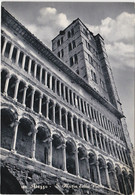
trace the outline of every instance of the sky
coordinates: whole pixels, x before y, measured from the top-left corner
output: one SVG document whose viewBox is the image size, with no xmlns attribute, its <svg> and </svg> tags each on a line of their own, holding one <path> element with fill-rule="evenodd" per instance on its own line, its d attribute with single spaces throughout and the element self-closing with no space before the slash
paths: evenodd
<svg viewBox="0 0 135 195">
<path fill-rule="evenodd" d="M 135 5 L 131 2 L 66 2 L 15 2 L 3 2 L 2 5 L 18 20 L 36 36 L 46 45 L 51 49 L 51 40 L 62 30 L 68 26 L 71 22 L 77 18 L 80 18 L 85 25 L 96 35 L 98 33 L 103 37 L 106 45 L 106 48 L 110 63 L 112 68 L 115 81 L 119 96 L 121 101 L 124 114 L 126 118 L 127 123 L 130 136 L 132 143 L 134 142 L 134 54 L 135 50 L 134 46 L 135 36 Z"/>
</svg>

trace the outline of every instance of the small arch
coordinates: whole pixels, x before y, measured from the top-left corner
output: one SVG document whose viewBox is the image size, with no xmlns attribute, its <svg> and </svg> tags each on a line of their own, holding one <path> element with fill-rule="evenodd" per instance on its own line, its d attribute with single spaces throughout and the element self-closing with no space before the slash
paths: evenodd
<svg viewBox="0 0 135 195">
<path fill-rule="evenodd" d="M 9 81 L 8 90 L 7 92 L 8 96 L 12 97 L 13 98 L 14 98 L 15 88 L 17 80 L 17 77 L 14 75 L 12 75 Z"/>
<path fill-rule="evenodd" d="M 90 177 L 92 182 L 100 184 L 99 183 L 99 177 L 97 169 L 97 158 L 95 152 L 91 151 L 89 153 L 89 163 L 90 173 Z"/>
<path fill-rule="evenodd" d="M 36 135 L 36 150 L 35 155 L 37 160 L 46 164 L 48 164 L 48 158 L 50 146 L 49 144 L 50 132 L 50 131 L 46 124 L 43 125 L 38 125 L 37 129 L 38 131 Z"/>
<path fill-rule="evenodd" d="M 67 140 L 66 143 L 66 167 L 68 172 L 75 175 L 76 173 L 76 168 L 75 155 L 76 149 L 74 141 L 71 140 Z"/>
<path fill-rule="evenodd" d="M 11 150 L 13 141 L 14 133 L 14 124 L 16 120 L 14 113 L 9 109 L 5 108 L 4 107 L 1 111 L 1 145 L 2 147 L 7 149 L 10 150 Z"/>
<path fill-rule="evenodd" d="M 34 127 L 33 123 L 29 118 L 23 117 L 22 117 L 19 122 L 18 131 L 17 137 L 16 148 L 17 152 L 20 154 L 28 157 L 32 157 L 32 146 L 33 142 L 31 141 L 33 141 Z"/>
<path fill-rule="evenodd" d="M 98 161 L 99 165 L 99 169 L 101 181 L 102 185 L 108 187 L 107 179 L 106 172 L 106 163 L 103 157 L 99 156 Z"/>
<path fill-rule="evenodd" d="M 79 170 L 80 176 L 86 179 L 89 179 L 90 175 L 89 177 L 89 168 L 87 163 L 88 163 L 87 157 L 87 153 L 85 148 L 82 146 L 81 145 L 78 149 L 78 156 L 79 166 Z"/>
<path fill-rule="evenodd" d="M 52 139 L 53 137 L 52 144 L 52 166 L 57 168 L 59 169 L 63 169 L 63 158 L 62 147 L 63 141 L 60 135 L 58 134 L 53 134 Z"/>
<path fill-rule="evenodd" d="M 115 176 L 114 173 L 115 175 L 114 167 L 112 162 L 108 162 L 107 164 L 107 168 L 109 177 L 110 183 L 112 189 L 118 191 L 118 188 L 116 182 Z"/>
</svg>

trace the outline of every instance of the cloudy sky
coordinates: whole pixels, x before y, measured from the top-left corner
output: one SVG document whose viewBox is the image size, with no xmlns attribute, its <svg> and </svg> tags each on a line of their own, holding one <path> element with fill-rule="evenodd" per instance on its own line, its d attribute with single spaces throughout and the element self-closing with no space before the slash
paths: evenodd
<svg viewBox="0 0 135 195">
<path fill-rule="evenodd" d="M 105 41 L 106 45 L 106 49 L 108 54 L 110 63 L 112 67 L 115 80 L 119 95 L 123 106 L 123 110 L 125 115 L 131 139 L 133 144 L 134 138 L 134 74 L 134 53 L 135 27 L 135 23 L 134 4 L 130 2 L 120 2 L 122 3 L 114 2 L 73 2 L 6 2 L 1 4 L 17 19 L 42 41 L 51 49 L 51 41 L 58 33 L 58 32 L 66 27 L 74 20 L 79 17 L 94 34 L 100 33 L 103 37 Z"/>
</svg>

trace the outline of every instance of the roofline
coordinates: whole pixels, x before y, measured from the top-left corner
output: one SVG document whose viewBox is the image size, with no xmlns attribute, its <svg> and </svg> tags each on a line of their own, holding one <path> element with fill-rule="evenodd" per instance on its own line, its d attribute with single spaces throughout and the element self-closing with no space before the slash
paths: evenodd
<svg viewBox="0 0 135 195">
<path fill-rule="evenodd" d="M 38 54 L 45 58 L 46 58 L 52 62 L 59 68 L 68 75 L 71 79 L 77 83 L 79 82 L 80 86 L 82 87 L 88 92 L 93 95 L 94 98 L 96 99 L 106 107 L 113 113 L 120 118 L 124 117 L 124 115 L 116 108 L 109 102 L 105 99 L 96 91 L 82 78 L 78 75 L 59 58 L 46 46 L 36 37 L 27 29 L 19 22 L 3 7 L 2 8 L 2 18 L 1 20 L 3 25 L 3 23 L 10 29 L 14 32 L 19 34 L 26 42 L 38 52 Z"/>
</svg>

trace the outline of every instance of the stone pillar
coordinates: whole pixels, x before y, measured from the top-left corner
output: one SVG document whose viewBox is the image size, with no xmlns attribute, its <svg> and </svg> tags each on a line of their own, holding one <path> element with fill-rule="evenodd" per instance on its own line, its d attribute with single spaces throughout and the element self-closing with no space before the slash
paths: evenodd
<svg viewBox="0 0 135 195">
<path fill-rule="evenodd" d="M 19 61 L 20 51 L 19 47 L 17 50 L 16 61 L 16 65 L 18 65 Z"/>
<path fill-rule="evenodd" d="M 30 74 L 31 70 L 31 66 L 32 62 L 31 58 L 29 58 L 28 70 L 28 74 Z"/>
<path fill-rule="evenodd" d="M 92 128 L 91 126 L 90 128 L 91 140 L 92 145 L 94 145 L 93 135 Z"/>
<path fill-rule="evenodd" d="M 48 165 L 52 166 L 52 139 L 51 137 L 48 141 L 49 148 L 48 157 Z"/>
<path fill-rule="evenodd" d="M 84 101 L 82 99 L 83 105 L 84 114 L 86 114 L 85 105 L 84 106 Z"/>
<path fill-rule="evenodd" d="M 86 134 L 86 139 L 89 143 L 88 131 L 88 125 L 85 126 Z"/>
<path fill-rule="evenodd" d="M 118 181 L 118 179 L 117 179 L 115 170 L 112 170 L 114 177 L 117 190 L 118 191 L 120 192 Z"/>
<path fill-rule="evenodd" d="M 31 128 L 33 129 L 33 135 L 32 140 L 33 138 L 32 143 L 32 152 L 31 156 L 33 160 L 35 160 L 35 156 L 36 146 L 36 136 L 38 131 L 34 128 L 36 127 Z"/>
<path fill-rule="evenodd" d="M 44 95 L 40 94 L 39 99 L 39 114 L 42 114 L 42 100 L 43 96 Z"/>
<path fill-rule="evenodd" d="M 67 112 L 66 110 L 65 115 L 66 126 L 66 130 L 68 130 L 68 121 L 67 116 Z"/>
<path fill-rule="evenodd" d="M 99 167 L 99 163 L 100 162 L 96 161 L 96 165 L 98 176 L 99 181 L 99 185 L 102 185 L 101 180 L 100 172 Z"/>
<path fill-rule="evenodd" d="M 78 119 L 76 115 L 76 125 L 77 131 L 77 135 L 80 136 L 79 133 L 79 132 Z"/>
<path fill-rule="evenodd" d="M 46 104 L 46 118 L 49 119 L 49 114 L 48 116 L 49 112 L 49 99 L 47 97 Z"/>
<path fill-rule="evenodd" d="M 34 73 L 34 78 L 36 78 L 37 68 L 37 64 L 35 62 Z"/>
<path fill-rule="evenodd" d="M 69 87 L 67 91 L 68 91 L 68 102 L 70 105 L 70 94 Z"/>
<path fill-rule="evenodd" d="M 106 164 L 104 168 L 105 168 L 106 177 L 107 181 L 107 185 L 110 189 L 111 187 L 110 180 L 108 170 L 108 168 Z"/>
<path fill-rule="evenodd" d="M 76 171 L 76 175 L 79 176 L 79 167 L 78 154 L 78 149 L 76 149 L 75 152 L 75 159 Z"/>
<path fill-rule="evenodd" d="M 47 87 L 47 76 L 48 72 L 46 70 L 45 72 L 45 84 Z"/>
<path fill-rule="evenodd" d="M 35 89 L 33 87 L 32 92 L 31 100 L 31 104 L 30 107 L 32 111 L 34 106 L 34 101 Z"/>
<path fill-rule="evenodd" d="M 14 94 L 14 100 L 17 101 L 17 97 L 19 84 L 19 80 L 16 80 L 16 82 Z"/>
<path fill-rule="evenodd" d="M 53 121 L 55 124 L 55 111 L 56 103 L 54 101 L 53 108 Z"/>
<path fill-rule="evenodd" d="M 110 141 L 111 148 L 113 156 L 115 157 L 115 155 L 113 149 L 112 142 Z"/>
<path fill-rule="evenodd" d="M 12 43 L 11 46 L 9 54 L 9 58 L 11 61 L 13 51 L 14 45 Z"/>
<path fill-rule="evenodd" d="M 22 65 L 22 69 L 24 70 L 25 63 L 26 57 L 25 53 L 23 56 Z"/>
<path fill-rule="evenodd" d="M 16 122 L 15 120 L 14 127 L 14 132 L 13 141 L 11 149 L 11 151 L 16 153 L 16 146 L 17 136 L 19 123 L 19 120 L 17 120 Z"/>
<path fill-rule="evenodd" d="M 122 173 L 122 178 L 124 186 L 123 186 L 125 190 L 125 195 L 129 195 L 127 192 L 127 190 L 124 178 L 123 179 L 123 175 Z"/>
<path fill-rule="evenodd" d="M 2 52 L 3 57 L 6 49 L 6 46 L 8 41 L 5 39 L 2 51 Z"/>
<path fill-rule="evenodd" d="M 99 148 L 97 137 L 97 132 L 95 130 L 95 134 L 96 146 Z"/>
<path fill-rule="evenodd" d="M 50 73 L 50 81 L 49 85 L 51 90 L 52 90 L 52 75 Z"/>
<path fill-rule="evenodd" d="M 26 94 L 26 93 L 28 86 L 26 84 L 24 87 L 22 102 L 23 106 L 25 106 Z"/>
<path fill-rule="evenodd" d="M 61 82 L 59 80 L 59 95 L 61 98 Z"/>
<path fill-rule="evenodd" d="M 8 89 L 9 81 L 9 79 L 12 77 L 9 75 L 7 75 L 6 78 L 4 89 L 4 93 L 3 94 L 7 96 Z"/>
<path fill-rule="evenodd" d="M 99 139 L 102 151 L 103 149 L 104 151 L 102 143 L 101 134 L 99 132 Z"/>
<path fill-rule="evenodd" d="M 42 82 L 42 70 L 43 70 L 41 66 L 40 67 L 40 74 L 39 81 Z"/>
<path fill-rule="evenodd" d="M 91 181 L 90 174 L 89 159 L 89 157 L 87 153 L 85 159 L 86 157 L 86 164 L 89 177 L 89 179 L 88 177 L 89 181 Z"/>
<path fill-rule="evenodd" d="M 82 139 L 84 139 L 84 135 L 83 128 L 83 122 L 81 121 L 80 120 L 81 128 Z"/>
<path fill-rule="evenodd" d="M 66 144 L 64 142 L 62 145 L 63 159 L 63 171 L 66 171 L 67 173 L 66 164 Z"/>
<path fill-rule="evenodd" d="M 72 133 L 74 133 L 74 129 L 73 120 L 72 114 L 70 117 L 71 121 L 71 125 Z"/>
<path fill-rule="evenodd" d="M 106 143 L 105 142 L 105 138 L 103 136 L 103 142 L 105 150 L 106 154 L 107 152 Z"/>
<path fill-rule="evenodd" d="M 71 91 L 72 103 L 73 106 L 75 106 L 74 101 L 73 92 Z"/>
<path fill-rule="evenodd" d="M 62 106 L 59 106 L 59 125 L 62 126 L 62 117 L 61 110 L 62 112 L 61 107 Z"/>
</svg>

